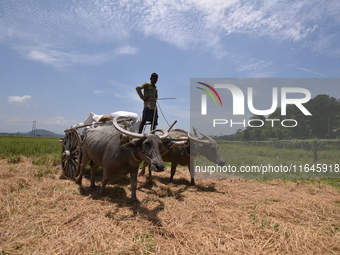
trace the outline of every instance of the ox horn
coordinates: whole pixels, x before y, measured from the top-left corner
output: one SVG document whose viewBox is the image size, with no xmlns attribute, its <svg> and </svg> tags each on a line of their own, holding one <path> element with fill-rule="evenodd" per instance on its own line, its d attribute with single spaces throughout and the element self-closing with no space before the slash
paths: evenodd
<svg viewBox="0 0 340 255">
<path fill-rule="evenodd" d="M 118 119 L 122 117 L 125 117 L 123 116 L 117 116 L 115 117 L 114 117 L 113 121 L 113 125 L 120 133 L 121 131 L 121 133 L 134 138 L 140 138 L 138 139 L 143 138 L 147 136 L 144 134 L 135 133 L 124 129 L 118 124 Z"/>
<path fill-rule="evenodd" d="M 198 137 L 197 132 L 197 128 L 193 127 L 194 134 L 197 138 Z"/>
<path fill-rule="evenodd" d="M 156 130 L 152 130 L 151 133 L 154 134 L 159 131 L 160 133 L 161 131 L 162 135 L 158 135 L 161 140 L 163 140 L 168 137 L 168 132 L 166 130 L 160 129 L 154 129 Z"/>
<path fill-rule="evenodd" d="M 191 140 L 192 140 L 199 143 L 204 144 L 208 144 L 210 143 L 210 137 L 204 135 L 200 133 L 201 135 L 207 137 L 209 140 L 202 140 L 191 136 L 189 132 L 188 131 L 188 136 L 190 139 Z"/>
<path fill-rule="evenodd" d="M 211 137 L 204 134 L 200 132 L 199 132 L 202 136 L 208 138 L 210 141 L 212 139 L 213 140 Z"/>
</svg>

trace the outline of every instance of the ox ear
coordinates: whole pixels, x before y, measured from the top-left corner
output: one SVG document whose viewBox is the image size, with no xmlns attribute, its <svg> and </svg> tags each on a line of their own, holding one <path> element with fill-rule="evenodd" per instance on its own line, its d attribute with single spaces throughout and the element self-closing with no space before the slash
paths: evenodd
<svg viewBox="0 0 340 255">
<path fill-rule="evenodd" d="M 129 150 L 133 150 L 142 145 L 142 140 L 144 139 L 134 139 L 130 141 L 131 142 L 125 143 L 125 144 L 121 146 L 123 149 Z"/>
<path fill-rule="evenodd" d="M 121 134 L 120 136 L 120 140 L 123 142 L 125 142 L 130 141 L 130 137 L 124 134 Z"/>
</svg>

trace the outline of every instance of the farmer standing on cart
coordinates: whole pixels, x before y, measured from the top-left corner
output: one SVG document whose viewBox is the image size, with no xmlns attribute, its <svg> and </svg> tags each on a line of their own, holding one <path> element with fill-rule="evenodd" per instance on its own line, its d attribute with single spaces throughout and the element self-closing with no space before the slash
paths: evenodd
<svg viewBox="0 0 340 255">
<path fill-rule="evenodd" d="M 146 82 L 136 87 L 136 90 L 141 99 L 144 101 L 144 107 L 142 116 L 142 120 L 139 129 L 139 133 L 142 133 L 144 126 L 148 120 L 151 124 L 150 131 L 154 130 L 158 124 L 158 118 L 156 102 L 158 97 L 158 93 L 157 89 L 156 84 L 158 80 L 158 74 L 156 73 L 152 73 L 150 78 L 150 82 Z M 143 95 L 142 90 L 144 90 L 144 94 Z"/>
</svg>

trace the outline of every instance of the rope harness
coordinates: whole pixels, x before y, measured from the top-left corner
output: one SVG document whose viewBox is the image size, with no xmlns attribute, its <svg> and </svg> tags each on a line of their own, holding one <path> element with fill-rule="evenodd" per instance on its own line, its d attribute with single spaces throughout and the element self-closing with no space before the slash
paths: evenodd
<svg viewBox="0 0 340 255">
<path fill-rule="evenodd" d="M 169 145 L 166 151 L 165 151 L 161 154 L 161 158 L 163 156 L 171 150 L 173 145 L 174 145 L 173 140 L 172 142 L 172 138 L 170 135 L 169 138 L 170 140 Z M 142 159 L 137 159 L 137 158 L 134 153 L 135 152 L 131 151 L 131 154 L 134 160 L 138 162 L 142 162 L 144 160 Z M 155 160 L 153 160 L 149 157 L 145 155 L 144 155 L 146 158 L 147 159 L 152 163 Z M 185 152 L 187 153 L 186 149 Z M 187 155 L 190 157 L 188 154 Z"/>
<path fill-rule="evenodd" d="M 200 152 L 198 152 L 196 156 L 192 156 L 188 153 L 186 149 L 184 149 L 185 152 L 188 157 L 191 158 L 195 159 L 196 158 L 200 155 Z"/>
<path fill-rule="evenodd" d="M 138 162 L 140 162 L 144 160 L 140 160 L 136 158 L 133 151 L 131 151 L 131 154 L 134 160 Z"/>
<path fill-rule="evenodd" d="M 137 158 L 134 153 L 135 152 L 131 151 L 131 154 L 134 160 L 138 162 L 142 162 L 143 160 L 145 161 L 144 157 L 143 159 L 137 159 Z M 148 160 L 149 160 L 151 164 L 155 162 L 156 161 L 152 159 L 148 156 L 144 154 L 142 155 Z M 170 150 L 167 150 L 164 154 L 160 155 L 162 156 L 168 152 Z"/>
</svg>

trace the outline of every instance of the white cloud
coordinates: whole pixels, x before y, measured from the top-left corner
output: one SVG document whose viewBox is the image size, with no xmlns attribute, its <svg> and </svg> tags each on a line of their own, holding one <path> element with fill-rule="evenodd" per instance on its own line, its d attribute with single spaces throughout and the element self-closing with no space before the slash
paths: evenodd
<svg viewBox="0 0 340 255">
<path fill-rule="evenodd" d="M 133 55 L 137 53 L 137 48 L 129 46 L 130 45 L 127 45 L 116 49 L 115 52 L 118 54 L 129 54 Z"/>
<path fill-rule="evenodd" d="M 45 63 L 49 64 L 53 64 L 57 62 L 58 62 L 58 54 L 54 54 L 57 52 L 44 52 L 36 50 L 31 50 L 33 51 L 28 52 L 27 57 L 31 59 L 36 61 Z"/>
<path fill-rule="evenodd" d="M 307 72 L 314 74 L 315 74 L 322 77 L 326 77 L 326 76 L 317 72 L 304 68 L 298 67 L 297 69 Z"/>
<path fill-rule="evenodd" d="M 247 63 L 239 67 L 239 71 L 247 71 L 252 70 L 252 71 L 266 68 L 267 67 L 271 64 L 271 62 L 267 60 L 259 60 L 252 58 L 250 58 L 247 62 Z"/>
<path fill-rule="evenodd" d="M 259 59 L 251 58 L 247 59 L 243 57 L 238 56 L 234 56 L 234 61 L 238 64 L 237 71 L 248 74 L 248 77 L 258 78 L 265 77 L 271 77 L 276 75 L 272 69 L 273 62 L 269 60 L 265 59 Z"/>
<path fill-rule="evenodd" d="M 64 117 L 60 116 L 56 116 L 52 118 L 49 118 L 51 119 L 40 121 L 44 124 L 52 126 L 68 126 L 74 124 L 74 121 L 70 121 L 65 119 Z"/>
<path fill-rule="evenodd" d="M 104 94 L 106 92 L 103 90 L 97 90 L 93 91 L 94 94 L 99 96 L 100 95 Z"/>
<path fill-rule="evenodd" d="M 117 86 L 122 88 L 126 88 L 124 89 L 129 88 L 130 88 L 130 85 L 125 84 L 112 80 L 111 79 L 110 84 L 114 86 L 114 87 L 118 87 Z"/>
<path fill-rule="evenodd" d="M 300 67 L 296 67 L 295 65 L 287 64 L 287 66 L 289 66 L 293 68 L 295 68 L 302 71 L 306 72 L 322 77 L 326 77 L 326 76 L 322 74 L 306 68 Z"/>
<path fill-rule="evenodd" d="M 33 98 L 29 95 L 26 95 L 22 96 L 10 96 L 7 98 L 7 102 L 10 104 L 21 105 L 28 105 L 30 101 Z"/>
<path fill-rule="evenodd" d="M 132 102 L 132 101 L 141 103 L 141 105 L 143 101 L 141 100 L 139 96 L 136 92 L 134 88 L 133 89 L 126 91 L 127 90 L 123 90 L 119 92 L 115 91 L 114 96 L 114 97 L 121 98 L 126 98 L 131 104 Z"/>
<path fill-rule="evenodd" d="M 137 49 L 128 42 L 141 36 L 148 37 L 153 37 L 182 49 L 203 49 L 212 53 L 215 57 L 220 58 L 228 55 L 228 35 L 244 35 L 259 38 L 268 38 L 273 41 L 282 42 L 292 42 L 301 47 L 307 46 L 313 50 L 325 54 L 340 54 L 338 33 L 340 21 L 339 15 L 340 5 L 337 0 L 322 1 L 316 0 L 299 0 L 294 1 L 264 0 L 247 1 L 235 0 L 228 1 L 220 0 L 213 1 L 205 0 L 170 1 L 166 0 L 152 1 L 128 1 L 124 0 L 116 1 L 103 1 L 95 0 L 70 2 L 48 1 L 49 4 L 40 5 L 36 2 L 19 2 L 8 0 L 3 0 L 0 4 L 0 40 L 4 42 L 12 42 L 16 39 L 16 47 L 25 50 L 21 51 L 27 58 L 47 64 L 62 66 L 76 64 L 82 64 L 97 65 L 114 59 L 120 54 L 137 54 Z M 90 45 L 111 46 L 111 50 L 100 53 L 87 54 L 73 51 L 81 47 Z"/>
<path fill-rule="evenodd" d="M 75 52 L 67 52 L 64 50 L 56 50 L 49 48 L 39 48 L 21 47 L 20 50 L 23 55 L 28 59 L 43 63 L 52 65 L 58 67 L 66 67 L 74 64 L 93 65 L 93 66 L 101 64 L 117 58 L 120 54 L 134 54 L 138 51 L 135 47 L 127 46 L 122 48 L 119 48 L 113 52 L 98 53 L 92 54 L 86 54 Z"/>
</svg>

